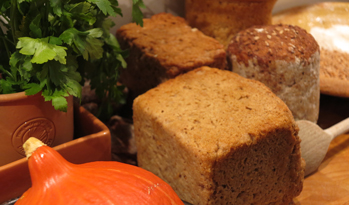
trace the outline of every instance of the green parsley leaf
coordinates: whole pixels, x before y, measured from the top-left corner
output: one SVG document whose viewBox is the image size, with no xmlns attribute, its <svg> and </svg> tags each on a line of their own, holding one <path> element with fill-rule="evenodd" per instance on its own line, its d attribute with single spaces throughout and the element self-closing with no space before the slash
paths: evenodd
<svg viewBox="0 0 349 205">
<path fill-rule="evenodd" d="M 117 54 L 116 59 L 120 61 L 118 62 L 120 62 L 122 67 L 125 68 L 126 68 L 127 64 L 122 55 L 121 54 Z"/>
<path fill-rule="evenodd" d="M 104 51 L 102 46 L 104 45 L 103 41 L 99 39 L 98 38 L 102 36 L 103 33 L 101 29 L 95 28 L 97 29 L 92 29 L 85 32 L 78 31 L 77 29 L 73 28 L 72 28 L 65 31 L 60 35 L 60 39 L 64 42 L 71 46 L 75 45 L 76 51 L 78 55 L 82 55 L 85 60 L 90 60 L 88 59 L 94 60 L 99 59 L 103 57 L 103 53 Z"/>
<path fill-rule="evenodd" d="M 142 0 L 133 0 L 132 13 L 132 21 L 135 22 L 141 26 L 143 26 L 143 14 L 141 10 L 141 8 L 146 8 Z"/>
<path fill-rule="evenodd" d="M 116 16 L 116 13 L 111 5 L 110 1 L 106 0 L 88 0 L 88 1 L 97 5 L 99 9 L 103 12 L 104 15 Z"/>
<path fill-rule="evenodd" d="M 121 51 L 120 46 L 115 36 L 116 35 L 114 35 L 110 33 L 105 39 L 105 42 L 113 48 L 118 51 Z"/>
<path fill-rule="evenodd" d="M 44 96 L 45 101 L 52 101 L 52 104 L 56 110 L 59 110 L 65 112 L 67 111 L 67 101 L 65 97 L 66 97 L 70 96 L 64 91 L 60 90 L 55 90 L 53 93 L 48 90 L 44 90 L 42 93 L 43 98 Z"/>
<path fill-rule="evenodd" d="M 51 44 L 58 45 L 62 45 L 63 42 L 62 41 L 60 38 L 52 36 L 50 36 L 49 39 L 49 43 Z"/>
<path fill-rule="evenodd" d="M 84 25 L 84 22 L 88 23 L 89 26 L 92 26 L 96 21 L 96 13 L 95 5 L 85 1 L 83 1 L 66 7 L 67 11 L 69 11 L 71 14 L 72 18 L 79 20 L 81 23 L 81 25 Z"/>
<path fill-rule="evenodd" d="M 31 36 L 35 38 L 41 38 L 42 36 L 42 32 L 40 22 L 41 18 L 41 14 L 39 13 L 33 20 L 30 24 L 29 27 L 31 32 L 30 33 Z"/>
<path fill-rule="evenodd" d="M 69 94 L 79 98 L 81 98 L 82 88 L 78 81 L 72 80 L 68 75 L 66 79 L 68 81 L 64 84 L 66 85 L 65 88 Z"/>
<path fill-rule="evenodd" d="M 43 66 L 47 66 L 48 71 L 49 75 L 49 77 L 54 84 L 58 87 L 65 83 L 64 81 L 65 79 L 64 72 L 61 70 L 65 69 L 65 65 L 59 63 L 55 61 L 49 61 Z"/>
<path fill-rule="evenodd" d="M 12 85 L 11 81 L 3 79 L 0 79 L 0 91 L 5 94 L 13 93 L 14 91 L 12 87 L 13 83 Z"/>
<path fill-rule="evenodd" d="M 43 86 L 41 84 L 33 83 L 29 83 L 25 85 L 24 88 L 26 89 L 25 92 L 26 95 L 34 95 L 38 93 L 42 90 Z"/>
<path fill-rule="evenodd" d="M 21 37 L 23 38 L 19 38 L 19 41 L 16 48 L 21 50 L 19 52 L 24 55 L 33 55 L 31 62 L 34 63 L 38 64 L 42 64 L 54 59 L 58 61 L 63 64 L 67 63 L 66 62 L 65 58 L 67 54 L 65 50 L 67 49 L 67 48 L 48 43 L 49 37 L 40 39 L 35 39 L 28 37 Z"/>
<path fill-rule="evenodd" d="M 53 10 L 54 14 L 55 14 L 60 17 L 62 14 L 62 3 L 64 3 L 60 0 L 50 0 L 51 8 L 52 6 Z"/>
</svg>

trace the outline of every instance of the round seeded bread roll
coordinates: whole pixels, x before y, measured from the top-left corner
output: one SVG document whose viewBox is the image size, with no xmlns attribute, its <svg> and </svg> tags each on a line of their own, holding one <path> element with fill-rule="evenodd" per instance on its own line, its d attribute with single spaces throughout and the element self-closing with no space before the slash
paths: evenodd
<svg viewBox="0 0 349 205">
<path fill-rule="evenodd" d="M 317 122 L 319 111 L 319 100 L 320 96 L 319 77 L 319 67 L 320 59 L 319 46 L 313 37 L 303 29 L 299 27 L 290 25 L 283 25 L 262 26 L 255 26 L 240 32 L 232 39 L 227 49 L 228 58 L 232 71 L 246 78 L 258 80 L 266 85 L 280 98 L 284 101 L 291 111 L 296 120 L 305 119 L 313 122 Z"/>
<path fill-rule="evenodd" d="M 273 16 L 273 24 L 282 23 L 296 25 L 302 27 L 314 36 L 320 47 L 321 52 L 320 69 L 320 87 L 321 93 L 326 94 L 343 97 L 349 97 L 349 3 L 345 2 L 324 2 L 304 6 L 296 7 L 279 12 Z"/>
</svg>

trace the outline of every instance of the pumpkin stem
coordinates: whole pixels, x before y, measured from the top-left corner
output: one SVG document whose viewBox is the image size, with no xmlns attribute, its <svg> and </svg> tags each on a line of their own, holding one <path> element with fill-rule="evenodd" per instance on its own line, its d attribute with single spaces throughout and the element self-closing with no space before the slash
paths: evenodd
<svg viewBox="0 0 349 205">
<path fill-rule="evenodd" d="M 27 158 L 28 159 L 36 149 L 42 146 L 47 145 L 45 144 L 41 141 L 38 139 L 34 137 L 30 137 L 23 145 L 23 146 L 25 153 L 25 154 Z"/>
</svg>

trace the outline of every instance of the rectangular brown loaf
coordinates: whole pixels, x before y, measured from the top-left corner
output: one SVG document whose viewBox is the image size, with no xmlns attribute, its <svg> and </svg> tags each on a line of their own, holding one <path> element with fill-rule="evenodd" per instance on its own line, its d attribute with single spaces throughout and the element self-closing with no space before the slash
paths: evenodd
<svg viewBox="0 0 349 205">
<path fill-rule="evenodd" d="M 118 29 L 116 35 L 122 49 L 129 49 L 130 53 L 128 58 L 126 58 L 127 68 L 122 71 L 120 79 L 123 84 L 135 95 L 141 94 L 163 82 L 178 75 L 189 71 L 201 66 L 210 66 L 225 69 L 226 65 L 226 54 L 222 44 L 214 39 L 205 35 L 197 29 L 191 28 L 183 18 L 166 13 L 161 13 L 153 16 L 149 19 L 144 19 L 144 23 L 143 27 L 132 23 L 125 25 Z"/>
<path fill-rule="evenodd" d="M 232 37 L 238 32 L 255 25 L 271 25 L 272 10 L 276 0 L 225 0 L 221 1 L 207 0 L 185 0 L 185 18 L 191 27 L 197 28 L 205 34 L 216 39 L 226 47 L 227 47 Z"/>
<path fill-rule="evenodd" d="M 244 78 L 232 72 L 206 67 L 201 67 L 163 83 L 136 98 L 133 104 L 135 137 L 138 151 L 137 155 L 139 166 L 154 173 L 169 183 L 182 199 L 196 205 L 239 204 L 287 204 L 301 192 L 304 175 L 304 163 L 301 158 L 298 128 L 288 107 L 266 87 L 262 83 Z"/>
</svg>

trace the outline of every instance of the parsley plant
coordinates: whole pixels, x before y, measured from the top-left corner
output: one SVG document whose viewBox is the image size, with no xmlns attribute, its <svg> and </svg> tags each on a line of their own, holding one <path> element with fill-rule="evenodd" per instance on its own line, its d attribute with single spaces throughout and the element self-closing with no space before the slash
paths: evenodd
<svg viewBox="0 0 349 205">
<path fill-rule="evenodd" d="M 41 92 L 46 101 L 51 101 L 56 110 L 66 111 L 67 107 L 66 96 L 71 95 L 80 98 L 83 80 L 87 79 L 91 80 L 91 88 L 96 90 L 97 95 L 106 102 L 107 110 L 111 112 L 112 107 L 110 102 L 122 103 L 122 87 L 117 85 L 120 67 L 127 67 L 124 58 L 127 53 L 121 49 L 114 35 L 110 33 L 110 28 L 115 25 L 108 16 L 123 16 L 117 0 L 0 0 L 0 94 L 5 94 L 25 91 L 26 95 L 33 95 Z M 133 0 L 132 10 L 133 20 L 141 26 L 143 17 L 140 7 L 144 7 L 142 0 Z"/>
</svg>

